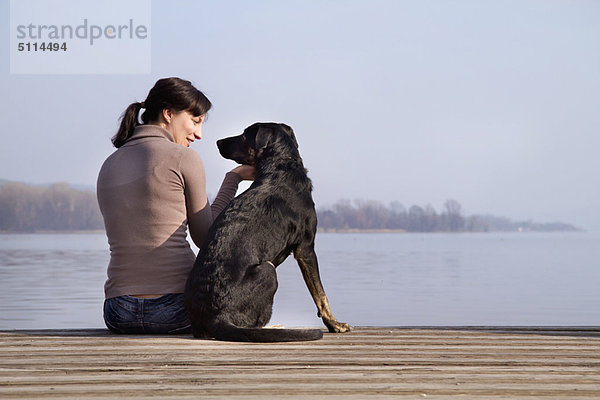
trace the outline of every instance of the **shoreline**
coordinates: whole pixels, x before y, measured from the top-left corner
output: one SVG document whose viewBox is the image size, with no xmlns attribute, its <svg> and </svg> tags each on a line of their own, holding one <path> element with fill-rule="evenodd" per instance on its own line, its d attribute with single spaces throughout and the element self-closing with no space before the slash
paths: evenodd
<svg viewBox="0 0 600 400">
<path fill-rule="evenodd" d="M 440 234 L 438 233 L 451 234 L 478 233 L 486 234 L 489 233 L 568 233 L 591 232 L 583 229 L 573 230 L 501 230 L 479 231 L 430 231 L 426 232 L 416 231 L 409 231 L 401 229 L 370 229 L 348 228 L 318 228 L 316 233 L 331 233 L 346 234 L 357 233 L 362 234 L 383 233 L 406 234 Z M 63 234 L 105 234 L 105 230 L 45 230 L 23 231 L 12 231 L 0 230 L 0 235 L 39 234 L 54 234 L 58 235 Z"/>
<path fill-rule="evenodd" d="M 518 233 L 522 234 L 529 233 L 568 233 L 589 232 L 583 229 L 573 230 L 500 230 L 478 231 L 429 231 L 425 232 L 421 231 L 409 231 L 401 229 L 370 229 L 348 228 L 318 228 L 317 233 L 338 233 L 342 234 L 357 233 L 363 233 L 367 234 L 372 233 L 395 233 L 418 234 L 454 234 L 477 233 L 485 234 L 492 233 Z"/>
<path fill-rule="evenodd" d="M 411 233 L 407 231 L 402 229 L 370 229 L 348 228 L 318 228 L 317 232 L 320 233 Z"/>
<path fill-rule="evenodd" d="M 5 234 L 104 234 L 106 230 L 44 230 L 22 231 L 12 231 L 0 230 L 0 235 Z"/>
</svg>

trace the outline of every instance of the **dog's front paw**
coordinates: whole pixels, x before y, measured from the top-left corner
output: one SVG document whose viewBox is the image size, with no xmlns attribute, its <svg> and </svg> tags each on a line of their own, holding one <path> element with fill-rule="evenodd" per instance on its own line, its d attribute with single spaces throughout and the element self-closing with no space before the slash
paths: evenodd
<svg viewBox="0 0 600 400">
<path fill-rule="evenodd" d="M 324 323 L 327 327 L 330 333 L 341 333 L 348 332 L 352 330 L 352 328 L 349 324 L 345 323 L 339 322 L 336 320 L 323 320 Z"/>
</svg>

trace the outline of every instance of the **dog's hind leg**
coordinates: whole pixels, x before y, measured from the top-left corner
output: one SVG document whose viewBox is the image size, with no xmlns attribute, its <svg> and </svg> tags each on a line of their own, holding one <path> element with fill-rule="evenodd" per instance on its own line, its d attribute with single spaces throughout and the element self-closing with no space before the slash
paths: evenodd
<svg viewBox="0 0 600 400">
<path fill-rule="evenodd" d="M 330 332 L 346 332 L 351 330 L 351 326 L 345 323 L 338 322 L 331 312 L 327 297 L 323 288 L 319 273 L 318 262 L 314 249 L 314 244 L 309 245 L 297 248 L 294 252 L 294 256 L 298 263 L 306 284 L 318 310 L 318 316 L 322 318 L 323 322 L 327 327 Z"/>
<path fill-rule="evenodd" d="M 241 327 L 263 327 L 268 323 L 272 315 L 273 299 L 278 286 L 277 276 L 274 265 L 271 262 L 267 261 L 260 264 L 248 267 L 243 278 L 232 292 L 231 306 L 227 309 L 228 320 L 235 325 Z"/>
</svg>

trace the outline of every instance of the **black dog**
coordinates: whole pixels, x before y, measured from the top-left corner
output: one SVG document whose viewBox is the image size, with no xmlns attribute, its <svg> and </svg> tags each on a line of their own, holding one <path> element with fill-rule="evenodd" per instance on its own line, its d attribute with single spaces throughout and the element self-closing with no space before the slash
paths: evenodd
<svg viewBox="0 0 600 400">
<path fill-rule="evenodd" d="M 213 337 L 220 340 L 262 342 L 314 340 L 323 337 L 320 329 L 261 329 L 270 320 L 274 295 L 278 286 L 275 268 L 293 252 L 318 310 L 318 314 L 331 332 L 346 332 L 352 328 L 347 324 L 338 322 L 332 314 L 320 278 L 314 247 L 317 220 L 311 193 L 312 186 L 302 162 L 293 130 L 288 125 L 273 123 L 257 123 L 244 130 L 242 135 L 219 140 L 217 144 L 222 156 L 240 163 L 257 166 L 255 180 L 249 189 L 232 201 L 214 222 L 200 251 L 187 281 L 185 292 L 185 302 L 195 338 Z"/>
</svg>

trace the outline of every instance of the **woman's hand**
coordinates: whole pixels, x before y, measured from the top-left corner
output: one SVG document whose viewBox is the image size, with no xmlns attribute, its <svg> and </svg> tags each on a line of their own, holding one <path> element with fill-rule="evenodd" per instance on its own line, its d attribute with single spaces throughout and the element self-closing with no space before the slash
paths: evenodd
<svg viewBox="0 0 600 400">
<path fill-rule="evenodd" d="M 256 168 L 252 165 L 240 165 L 232 170 L 231 172 L 237 173 L 243 179 L 241 180 L 246 180 L 253 181 L 255 177 Z"/>
</svg>

